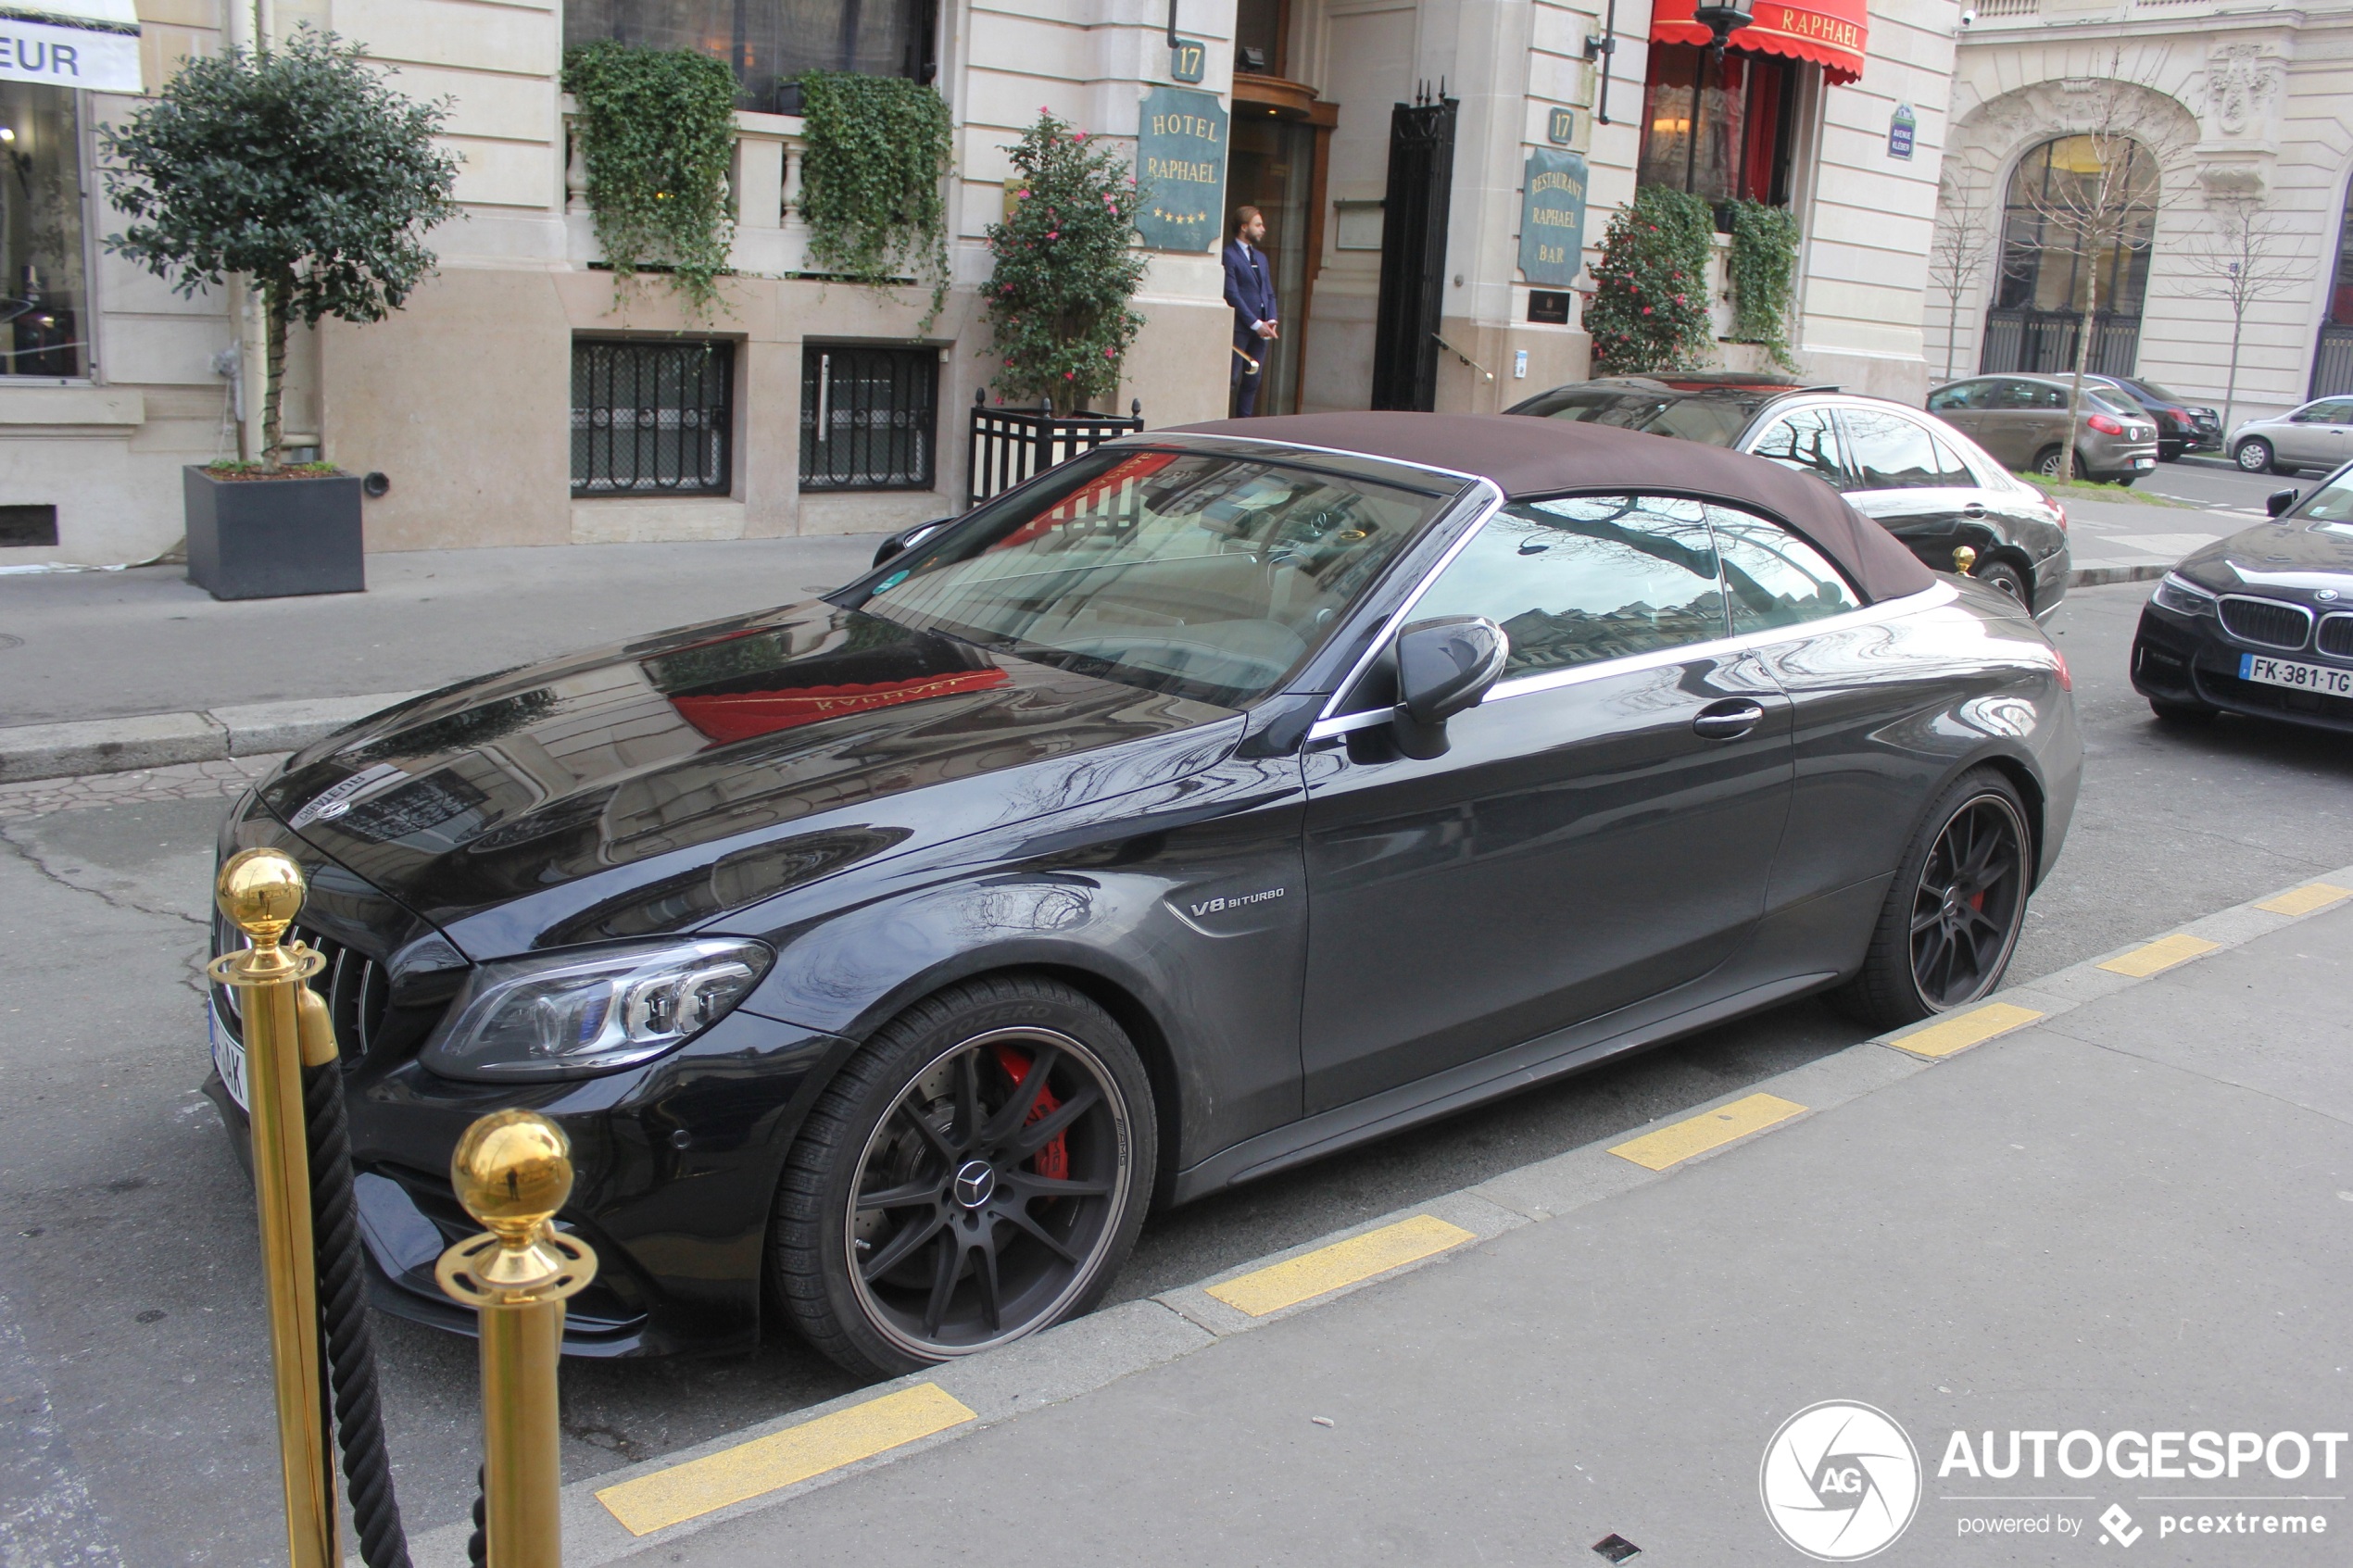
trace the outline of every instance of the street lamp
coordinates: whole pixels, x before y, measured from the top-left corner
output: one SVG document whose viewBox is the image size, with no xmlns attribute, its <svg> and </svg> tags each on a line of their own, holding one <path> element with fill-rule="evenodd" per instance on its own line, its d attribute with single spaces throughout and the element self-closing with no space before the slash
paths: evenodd
<svg viewBox="0 0 2353 1568">
<path fill-rule="evenodd" d="M 1705 76 L 1712 67 L 1720 79 L 1721 60 L 1730 35 L 1754 23 L 1754 0 L 1709 0 L 1693 7 L 1692 20 L 1710 29 L 1712 36 L 1705 55 L 1694 68 L 1692 106 L 1687 134 L 1686 193 L 1694 194 L 1696 149 L 1701 129 Z"/>
</svg>

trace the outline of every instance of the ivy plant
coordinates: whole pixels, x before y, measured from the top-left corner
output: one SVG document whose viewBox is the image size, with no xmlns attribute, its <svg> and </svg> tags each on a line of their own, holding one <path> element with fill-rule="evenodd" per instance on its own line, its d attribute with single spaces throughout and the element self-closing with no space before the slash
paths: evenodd
<svg viewBox="0 0 2353 1568">
<path fill-rule="evenodd" d="M 1714 230 L 1710 207 L 1697 196 L 1666 187 L 1644 186 L 1611 218 L 1593 274 L 1595 289 L 1584 310 L 1584 323 L 1592 337 L 1593 369 L 1596 374 L 1624 374 L 1695 369 L 1706 363 L 1714 349 L 1705 279 Z"/>
<path fill-rule="evenodd" d="M 599 39 L 566 51 L 561 83 L 577 104 L 576 133 L 581 136 L 588 202 L 606 262 L 615 275 L 617 296 L 640 271 L 665 270 L 672 285 L 697 313 L 707 313 L 718 299 L 717 279 L 726 271 L 732 234 L 728 182 L 734 149 L 736 83 L 728 64 L 714 56 L 688 50 L 656 50 Z"/>
<path fill-rule="evenodd" d="M 1012 210 L 986 232 L 995 265 L 984 301 L 999 367 L 992 377 L 1001 395 L 1015 398 L 1050 397 L 1060 411 L 1073 411 L 1116 392 L 1122 361 L 1143 321 L 1130 303 L 1145 276 L 1145 258 L 1129 247 L 1141 193 L 1126 159 L 1044 109 L 1010 153 Z"/>
<path fill-rule="evenodd" d="M 947 106 L 933 87 L 903 79 L 813 70 L 799 78 L 806 144 L 799 211 L 810 228 L 811 268 L 866 285 L 888 285 L 911 274 L 932 282 L 931 306 L 917 333 L 927 332 L 941 308 L 948 287 L 947 222 L 942 182 L 951 160 L 951 126 Z"/>
<path fill-rule="evenodd" d="M 157 96 L 117 129 L 101 131 L 108 198 L 132 222 L 104 244 L 190 295 L 244 273 L 261 295 L 267 333 L 261 471 L 281 472 L 282 400 L 288 329 L 293 320 L 373 322 L 400 307 L 436 262 L 422 235 L 458 212 L 452 194 L 458 161 L 433 141 L 447 117 L 446 103 L 418 104 L 387 84 L 388 69 L 367 60 L 359 46 L 304 26 L 275 50 L 189 56 Z"/>
<path fill-rule="evenodd" d="M 1734 311 L 1733 339 L 1764 346 L 1776 365 L 1786 371 L 1799 368 L 1787 339 L 1798 246 L 1798 228 L 1794 216 L 1785 209 L 1749 200 L 1734 203 L 1734 223 L 1728 270 Z"/>
</svg>

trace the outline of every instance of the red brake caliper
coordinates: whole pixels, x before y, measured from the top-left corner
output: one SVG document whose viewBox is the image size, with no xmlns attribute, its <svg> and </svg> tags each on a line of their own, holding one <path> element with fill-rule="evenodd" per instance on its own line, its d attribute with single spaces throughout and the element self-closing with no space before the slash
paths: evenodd
<svg viewBox="0 0 2353 1568">
<path fill-rule="evenodd" d="M 1065 1132 L 1058 1133 L 1039 1148 L 1028 1165 L 1037 1175 L 1055 1180 L 1067 1179 L 1069 1163 Z M 998 1064 L 1018 1086 L 1022 1083 L 1034 1059 L 1001 1042 L 995 1048 Z M 1040 1085 L 1038 1097 L 1024 1124 L 1034 1123 L 1058 1109 L 1061 1103 L 1049 1085 Z"/>
</svg>

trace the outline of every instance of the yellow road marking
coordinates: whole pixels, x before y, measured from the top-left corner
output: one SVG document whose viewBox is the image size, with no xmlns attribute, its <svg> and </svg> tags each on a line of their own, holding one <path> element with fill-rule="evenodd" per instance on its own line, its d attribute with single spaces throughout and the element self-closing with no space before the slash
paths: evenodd
<svg viewBox="0 0 2353 1568">
<path fill-rule="evenodd" d="M 2175 934 L 2097 964 L 2098 969 L 2136 978 L 2146 977 L 2217 949 L 2220 944 L 2187 934 Z"/>
<path fill-rule="evenodd" d="M 2043 1018 L 2042 1011 L 1996 1001 L 1955 1015 L 1888 1042 L 1900 1049 L 1923 1057 L 1941 1059 Z"/>
<path fill-rule="evenodd" d="M 2256 908 L 2282 915 L 2296 916 L 2309 913 L 2353 896 L 2353 890 L 2323 883 L 2316 883 L 2291 890 L 2257 904 Z"/>
<path fill-rule="evenodd" d="M 1206 1293 L 1256 1318 L 1476 1239 L 1475 1234 L 1430 1215 L 1417 1215 L 1208 1287 Z"/>
<path fill-rule="evenodd" d="M 1661 1171 L 1803 1112 L 1806 1107 L 1768 1094 L 1759 1093 L 1659 1129 L 1613 1148 L 1610 1152 L 1654 1171 Z"/>
<path fill-rule="evenodd" d="M 975 1419 L 975 1413 L 935 1384 L 925 1383 L 685 1463 L 598 1490 L 595 1496 L 628 1531 L 639 1537 L 823 1474 Z"/>
</svg>

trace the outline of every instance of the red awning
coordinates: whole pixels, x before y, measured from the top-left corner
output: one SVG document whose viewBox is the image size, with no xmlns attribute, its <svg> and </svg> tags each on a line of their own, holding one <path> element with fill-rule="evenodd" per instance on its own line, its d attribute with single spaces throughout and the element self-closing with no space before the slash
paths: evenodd
<svg viewBox="0 0 2353 1568">
<path fill-rule="evenodd" d="M 1808 0 L 1802 5 L 1777 0 L 1756 0 L 1752 24 L 1731 34 L 1728 47 L 1816 62 L 1823 65 L 1828 82 L 1843 84 L 1858 81 L 1863 71 L 1868 27 L 1868 0 Z M 1708 28 L 1692 20 L 1696 0 L 1655 0 L 1650 38 L 1655 42 L 1705 44 L 1713 37 Z"/>
</svg>

